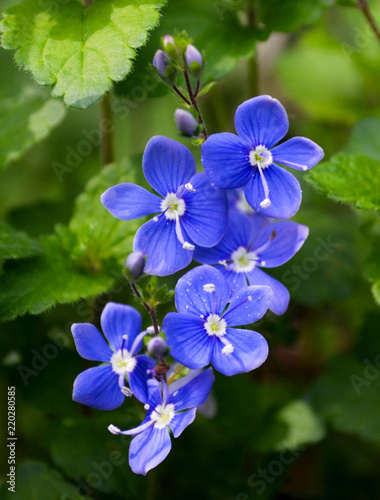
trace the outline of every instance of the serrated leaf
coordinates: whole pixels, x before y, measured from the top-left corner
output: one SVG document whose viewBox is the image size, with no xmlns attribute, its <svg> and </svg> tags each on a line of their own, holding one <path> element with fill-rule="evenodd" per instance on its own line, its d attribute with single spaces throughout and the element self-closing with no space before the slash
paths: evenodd
<svg viewBox="0 0 380 500">
<path fill-rule="evenodd" d="M 353 155 L 337 154 L 331 158 L 330 162 L 324 162 L 311 171 L 306 177 L 307 181 L 313 185 L 317 190 L 324 193 L 333 200 L 341 202 L 353 203 L 358 209 L 380 211 L 380 162 L 374 160 L 363 155 Z"/>
<path fill-rule="evenodd" d="M 77 198 L 73 216 L 69 224 L 69 231 L 77 238 L 73 252 L 74 256 L 88 264 L 89 268 L 98 269 L 102 266 L 102 262 L 112 259 L 123 261 L 132 250 L 132 246 L 134 235 L 142 221 L 121 221 L 112 216 L 103 206 L 100 201 L 101 194 L 110 187 L 123 182 L 142 182 L 141 156 L 137 156 L 134 161 L 123 161 L 119 163 L 110 165 L 102 170 L 100 174 L 90 181 L 86 187 L 85 192 Z"/>
<path fill-rule="evenodd" d="M 341 356 L 329 364 L 326 371 L 316 383 L 310 391 L 309 396 L 312 405 L 316 412 L 340 432 L 357 435 L 368 440 L 380 443 L 380 415 L 378 409 L 378 396 L 380 389 L 379 369 L 374 366 L 374 359 L 366 359 L 362 361 L 358 361 L 352 358 Z"/>
<path fill-rule="evenodd" d="M 0 260 L 13 259 L 20 259 L 30 257 L 38 254 L 41 250 L 37 241 L 29 237 L 25 233 L 14 229 L 3 221 L 0 221 Z"/>
<path fill-rule="evenodd" d="M 74 486 L 64 481 L 60 473 L 55 470 L 48 468 L 48 466 L 42 462 L 36 461 L 29 461 L 20 465 L 16 470 L 16 487 L 14 493 L 7 490 L 6 500 L 60 500 L 63 498 L 66 500 L 79 500 L 80 496 Z"/>
<path fill-rule="evenodd" d="M 65 108 L 61 102 L 51 99 L 47 100 L 39 95 L 24 94 L 19 96 L 7 98 L 0 102 L 0 168 L 4 167 L 11 162 L 21 157 L 32 145 L 45 138 L 53 128 L 60 124 L 65 114 Z"/>
<path fill-rule="evenodd" d="M 42 85 L 53 85 L 53 96 L 63 96 L 65 103 L 70 106 L 85 108 L 100 98 L 110 87 L 113 81 L 120 81 L 130 72 L 137 48 L 146 42 L 149 30 L 155 27 L 159 18 L 158 9 L 165 5 L 165 0 L 107 0 L 97 1 L 86 7 L 76 0 L 55 4 L 53 9 L 49 3 L 42 3 L 38 0 L 27 0 L 8 9 L 4 14 L 0 29 L 2 36 L 2 45 L 5 49 L 16 50 L 15 60 L 19 66 L 32 73 L 36 81 Z"/>
<path fill-rule="evenodd" d="M 313 410 L 305 401 L 299 400 L 294 400 L 282 407 L 267 423 L 258 437 L 257 446 L 260 451 L 268 452 L 269 451 L 281 451 L 287 449 L 293 450 L 303 446 L 315 443 L 323 439 L 325 432 L 323 423 Z"/>
<path fill-rule="evenodd" d="M 20 315 L 29 314 L 39 314 L 58 303 L 62 304 L 74 302 L 81 298 L 86 298 L 95 296 L 111 287 L 113 282 L 113 277 L 101 272 L 93 273 L 75 268 L 74 264 L 70 262 L 70 252 L 63 248 L 62 243 L 56 235 L 43 236 L 39 242 L 42 249 L 42 254 L 30 261 L 18 261 L 2 276 L 2 286 L 0 292 L 0 316 L 3 321 L 9 321 Z"/>
</svg>

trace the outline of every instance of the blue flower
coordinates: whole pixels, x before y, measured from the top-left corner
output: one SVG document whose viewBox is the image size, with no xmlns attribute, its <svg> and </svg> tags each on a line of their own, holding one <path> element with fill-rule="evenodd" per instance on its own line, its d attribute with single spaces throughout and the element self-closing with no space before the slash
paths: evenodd
<svg viewBox="0 0 380 500">
<path fill-rule="evenodd" d="M 239 189 L 228 190 L 227 194 L 229 202 L 229 212 L 231 213 L 234 211 L 244 214 L 250 217 L 253 225 L 253 231 L 258 231 L 272 222 L 274 220 L 265 216 L 253 210 L 246 200 L 243 189 L 239 188 Z"/>
<path fill-rule="evenodd" d="M 247 285 L 254 285 L 271 286 L 273 293 L 271 303 L 269 307 L 274 313 L 280 315 L 286 311 L 289 301 L 289 293 L 285 286 L 262 271 L 259 267 L 270 268 L 277 267 L 289 261 L 301 247 L 308 236 L 308 227 L 289 221 L 275 222 L 264 226 L 257 232 L 257 228 L 249 217 L 236 211 L 231 211 L 229 227 L 225 235 L 219 244 L 211 249 L 196 248 L 194 258 L 200 263 L 216 265 L 226 278 L 232 293 L 236 293 Z"/>
<path fill-rule="evenodd" d="M 73 400 L 79 403 L 103 410 L 111 410 L 117 408 L 123 403 L 125 396 L 134 394 L 139 400 L 145 403 L 148 398 L 147 381 L 148 377 L 147 370 L 152 369 L 156 363 L 145 355 L 135 355 L 142 347 L 142 340 L 146 333 L 141 331 L 142 319 L 140 314 L 130 306 L 113 303 L 108 303 L 101 314 L 101 325 L 109 346 L 96 327 L 88 323 L 81 323 L 72 325 L 72 332 L 78 353 L 85 359 L 105 363 L 100 366 L 88 369 L 78 375 L 74 383 L 73 394 Z M 127 378 L 130 390 L 126 385 Z"/>
<path fill-rule="evenodd" d="M 250 207 L 264 215 L 278 219 L 289 219 L 297 212 L 301 202 L 302 194 L 298 179 L 277 164 L 284 165 L 299 170 L 307 170 L 316 165 L 324 156 L 323 150 L 311 140 L 301 137 L 295 137 L 273 148 L 288 132 L 289 124 L 285 109 L 278 101 L 270 96 L 265 95 L 250 99 L 237 108 L 235 116 L 235 126 L 238 136 L 231 133 L 222 133 L 211 135 L 202 146 L 202 163 L 212 185 L 217 188 L 232 189 L 245 186 L 245 195 Z"/>
<path fill-rule="evenodd" d="M 195 243 L 204 247 L 214 247 L 221 239 L 226 230 L 228 217 L 228 203 L 226 193 L 212 188 L 205 173 L 196 173 L 195 162 L 188 148 L 174 140 L 157 135 L 148 142 L 143 156 L 143 169 L 146 180 L 160 196 L 156 196 L 138 185 L 127 183 L 120 184 L 110 188 L 101 196 L 101 201 L 113 216 L 122 220 L 131 220 L 150 214 L 160 214 L 140 227 L 134 239 L 134 251 L 142 251 L 148 258 L 144 269 L 146 273 L 161 276 L 172 274 L 187 266 L 191 262 Z"/>
<path fill-rule="evenodd" d="M 141 425 L 131 430 L 122 431 L 112 424 L 108 429 L 114 434 L 130 435 L 135 436 L 131 442 L 129 452 L 129 463 L 133 472 L 144 475 L 163 461 L 172 449 L 169 428 L 175 438 L 179 437 L 183 430 L 194 421 L 196 414 L 196 407 L 202 404 L 207 399 L 215 378 L 212 369 L 209 368 L 180 388 L 170 392 L 171 387 L 167 386 L 166 382 L 159 383 L 154 380 L 149 380 L 149 400 L 146 406 L 147 414 Z"/>
<path fill-rule="evenodd" d="M 178 313 L 168 313 L 164 319 L 162 327 L 167 337 L 167 341 L 171 348 L 171 354 L 174 359 L 192 369 L 198 369 L 206 366 L 211 362 L 217 370 L 226 375 L 232 375 L 252 370 L 258 367 L 266 360 L 268 353 L 268 346 L 266 340 L 257 332 L 243 329 L 231 328 L 239 325 L 252 323 L 263 317 L 269 305 L 272 294 L 270 287 L 246 287 L 233 296 L 228 309 L 224 311 L 230 296 L 230 291 L 226 280 L 221 272 L 210 266 L 200 266 L 190 271 L 179 280 L 176 286 L 175 300 Z"/>
</svg>

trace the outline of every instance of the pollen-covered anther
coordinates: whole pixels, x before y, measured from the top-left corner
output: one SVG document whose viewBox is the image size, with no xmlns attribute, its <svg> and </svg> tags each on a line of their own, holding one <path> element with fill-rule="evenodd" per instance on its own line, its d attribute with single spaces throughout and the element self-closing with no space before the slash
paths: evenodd
<svg viewBox="0 0 380 500">
<path fill-rule="evenodd" d="M 121 337 L 125 340 L 128 340 L 128 335 L 123 335 L 123 337 Z"/>
<path fill-rule="evenodd" d="M 212 283 L 208 283 L 210 284 L 206 284 L 203 286 L 203 290 L 206 292 L 211 293 L 215 291 L 215 285 Z"/>
<path fill-rule="evenodd" d="M 117 427 L 114 425 L 112 424 L 108 426 L 109 433 L 110 431 L 111 433 L 116 435 L 120 434 L 121 430 Z"/>
<path fill-rule="evenodd" d="M 127 397 L 132 397 L 133 395 L 133 393 L 128 387 L 124 386 L 121 390 L 122 394 Z"/>
<path fill-rule="evenodd" d="M 196 190 L 191 183 L 187 183 L 186 185 L 185 183 L 185 187 L 188 191 L 192 192 L 195 192 Z"/>
<path fill-rule="evenodd" d="M 149 333 L 150 335 L 155 333 L 155 329 L 154 326 L 149 326 L 146 331 L 148 335 Z M 161 330 L 160 326 L 157 326 L 159 332 Z"/>
<path fill-rule="evenodd" d="M 149 404 L 145 404 L 144 407 L 145 410 L 149 410 L 150 409 L 150 405 Z"/>
<path fill-rule="evenodd" d="M 222 260 L 218 261 L 218 264 L 222 265 L 226 270 L 228 267 L 228 265 L 226 260 Z"/>
<path fill-rule="evenodd" d="M 195 248 L 196 247 L 188 242 L 184 242 L 183 244 L 183 248 L 186 250 L 191 250 L 192 252 Z"/>
<path fill-rule="evenodd" d="M 271 202 L 269 198 L 265 198 L 260 204 L 261 207 L 264 208 L 268 208 L 271 204 Z"/>
<path fill-rule="evenodd" d="M 225 345 L 222 349 L 222 353 L 226 355 L 231 354 L 234 350 L 234 349 L 233 345 L 229 343 L 230 344 Z"/>
</svg>

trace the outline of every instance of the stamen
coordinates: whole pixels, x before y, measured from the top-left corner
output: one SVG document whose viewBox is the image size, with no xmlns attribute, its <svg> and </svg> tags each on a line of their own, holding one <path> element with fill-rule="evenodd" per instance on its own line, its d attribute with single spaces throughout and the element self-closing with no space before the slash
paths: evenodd
<svg viewBox="0 0 380 500">
<path fill-rule="evenodd" d="M 108 426 L 108 429 L 112 434 L 117 435 L 121 433 L 121 430 L 117 427 L 114 425 L 112 424 Z"/>
<path fill-rule="evenodd" d="M 195 246 L 193 245 L 188 242 L 184 242 L 183 244 L 183 248 L 186 250 L 190 250 L 191 251 L 195 250 Z"/>
<path fill-rule="evenodd" d="M 150 405 L 149 404 L 145 404 L 144 407 L 145 410 L 149 410 L 150 409 Z"/>
<path fill-rule="evenodd" d="M 220 337 L 220 339 L 224 345 L 224 346 L 222 349 L 222 353 L 226 355 L 231 354 L 234 350 L 234 348 L 232 344 L 226 339 L 222 337 Z"/>
<path fill-rule="evenodd" d="M 154 326 L 149 326 L 146 331 L 148 335 L 149 334 L 153 334 L 155 333 L 155 329 Z M 162 330 L 161 329 L 159 325 L 158 327 L 158 331 Z"/>
<path fill-rule="evenodd" d="M 264 208 L 268 208 L 271 204 L 271 202 L 269 198 L 269 187 L 267 181 L 261 168 L 259 166 L 258 169 L 262 183 L 264 191 L 265 198 L 260 204 L 261 207 Z"/>
<path fill-rule="evenodd" d="M 133 392 L 127 387 L 125 386 L 123 387 L 122 387 L 121 391 L 124 396 L 128 397 L 132 397 L 133 396 Z"/>
<path fill-rule="evenodd" d="M 206 283 L 203 287 L 203 290 L 206 292 L 211 293 L 215 291 L 215 285 L 211 283 L 207 284 Z"/>
<path fill-rule="evenodd" d="M 196 247 L 188 242 L 185 242 L 182 232 L 180 224 L 180 220 L 179 217 L 178 212 L 176 212 L 175 223 L 175 227 L 176 235 L 182 246 L 185 250 L 194 250 Z"/>
<path fill-rule="evenodd" d="M 140 343 L 148 333 L 147 330 L 146 330 L 137 335 L 138 336 L 134 339 L 130 352 L 132 356 L 135 352 L 137 348 Z"/>
<path fill-rule="evenodd" d="M 217 262 L 219 263 L 217 264 L 219 264 L 225 267 L 225 269 L 228 269 L 228 265 L 226 260 L 221 260 Z"/>
<path fill-rule="evenodd" d="M 186 185 L 185 183 L 185 187 L 188 191 L 192 192 L 195 192 L 196 191 L 191 183 L 187 183 Z"/>
</svg>

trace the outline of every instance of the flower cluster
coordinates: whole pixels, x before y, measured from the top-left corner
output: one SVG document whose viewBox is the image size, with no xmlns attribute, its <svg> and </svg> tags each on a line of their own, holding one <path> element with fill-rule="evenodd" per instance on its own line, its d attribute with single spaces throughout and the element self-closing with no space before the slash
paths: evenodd
<svg viewBox="0 0 380 500">
<path fill-rule="evenodd" d="M 195 160 L 187 147 L 171 139 L 160 136 L 153 137 L 146 146 L 142 163 L 145 179 L 154 192 L 132 183 L 124 183 L 109 188 L 101 197 L 102 204 L 115 217 L 125 221 L 151 216 L 150 220 L 144 221 L 134 237 L 134 251 L 126 260 L 127 276 L 135 294 L 151 316 L 152 325 L 143 330 L 141 314 L 129 305 L 109 303 L 101 315 L 101 326 L 106 339 L 91 324 L 74 324 L 72 330 L 77 349 L 82 358 L 103 363 L 81 373 L 74 382 L 73 400 L 97 409 L 110 410 L 119 407 L 128 395 L 141 402 L 146 413 L 141 425 L 130 430 L 121 430 L 111 423 L 109 432 L 133 436 L 129 452 L 130 466 L 135 473 L 144 474 L 164 460 L 171 448 L 170 434 L 177 438 L 195 418 L 197 409 L 208 399 L 214 380 L 213 368 L 226 376 L 252 371 L 262 365 L 268 356 L 268 343 L 261 334 L 248 327 L 263 317 L 268 309 L 279 316 L 287 310 L 290 292 L 265 270 L 282 265 L 294 256 L 308 236 L 308 227 L 287 220 L 297 212 L 301 201 L 300 183 L 283 166 L 306 170 L 314 166 L 323 156 L 321 148 L 307 138 L 297 137 L 275 146 L 288 132 L 288 119 L 283 106 L 270 96 L 260 96 L 243 103 L 236 111 L 235 124 L 238 135 L 223 133 L 211 135 L 202 145 L 202 163 L 205 171 L 197 173 Z M 165 37 L 162 50 L 156 53 L 154 64 L 162 78 L 173 86 L 181 52 L 187 72 L 199 80 L 203 67 L 202 57 L 195 47 L 188 44 L 182 53 L 173 37 Z M 156 314 L 157 300 L 150 300 L 137 284 L 142 275 L 167 276 L 186 268 L 193 261 L 199 264 L 180 277 L 175 288 L 175 305 L 178 312 L 170 312 L 158 323 Z M 196 124 L 177 112 L 177 119 L 190 136 Z"/>
</svg>

